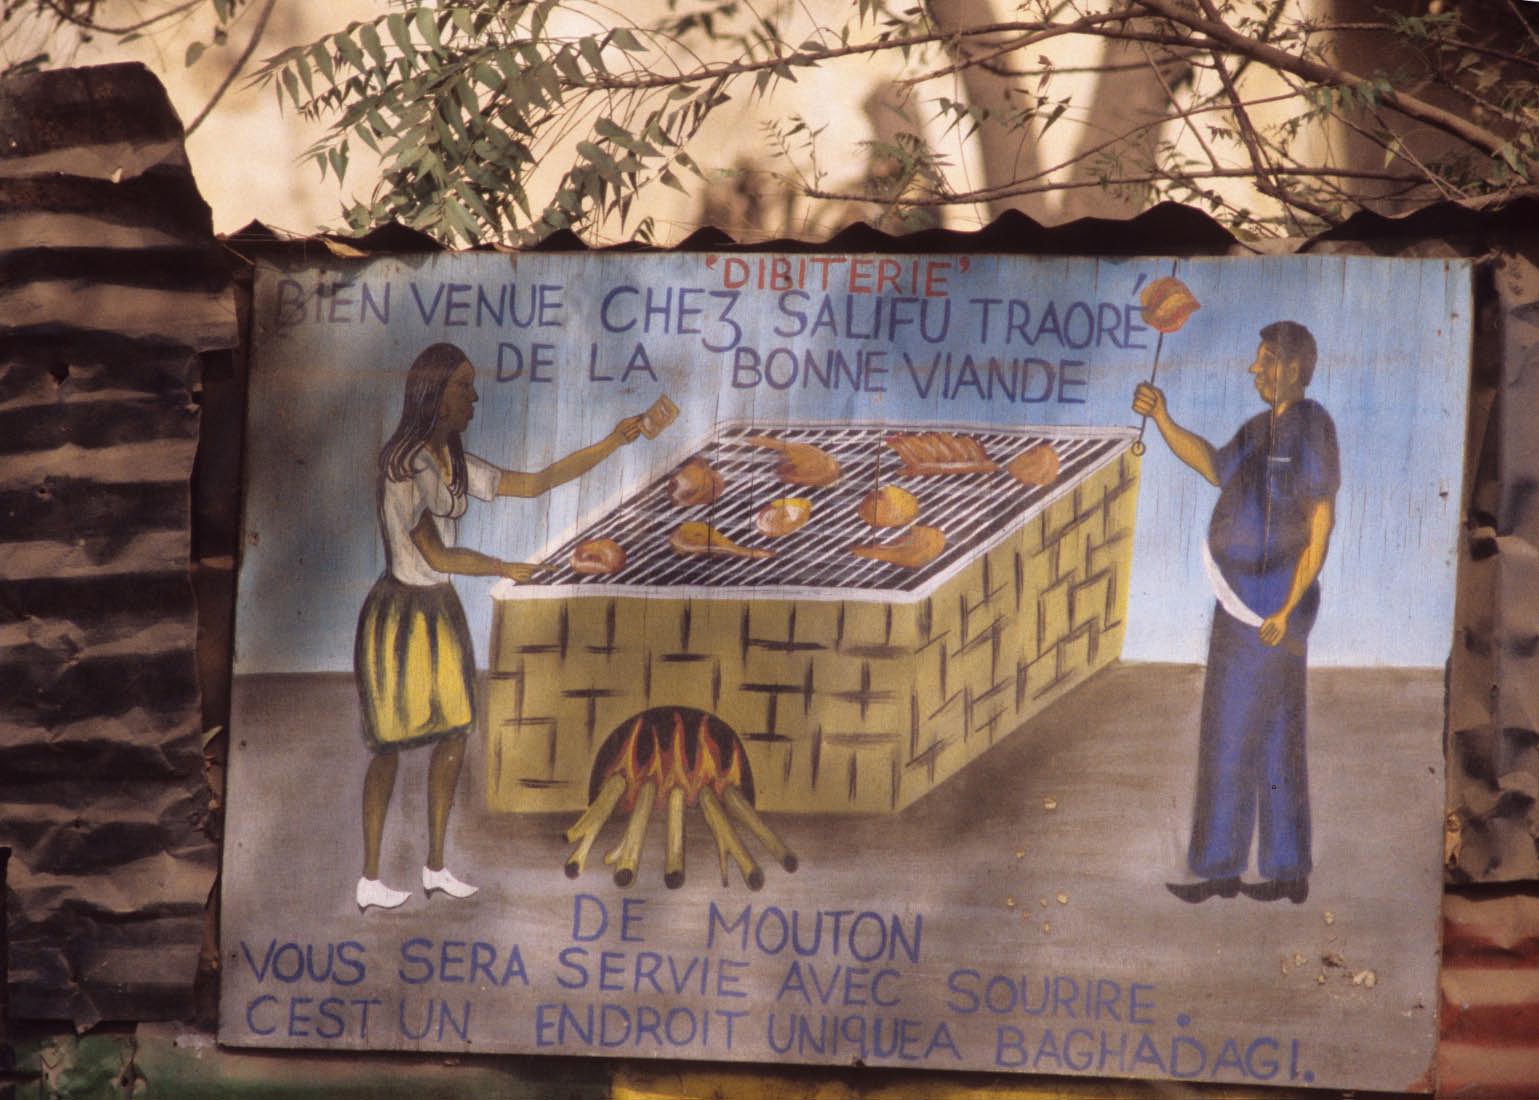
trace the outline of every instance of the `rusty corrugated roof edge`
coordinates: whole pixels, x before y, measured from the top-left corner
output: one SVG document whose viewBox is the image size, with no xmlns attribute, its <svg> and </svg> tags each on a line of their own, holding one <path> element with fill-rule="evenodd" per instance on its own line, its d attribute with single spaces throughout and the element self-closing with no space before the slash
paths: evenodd
<svg viewBox="0 0 1539 1100">
<path fill-rule="evenodd" d="M 275 255 L 310 255 L 319 247 L 341 257 L 481 251 L 544 253 L 597 252 L 698 253 L 702 252 L 787 253 L 993 253 L 1027 255 L 1155 255 L 1208 256 L 1305 253 L 1355 247 L 1370 252 L 1398 251 L 1404 242 L 1434 239 L 1450 242 L 1459 250 L 1475 254 L 1510 238 L 1533 234 L 1539 225 L 1539 185 L 1495 196 L 1430 204 L 1396 215 L 1361 209 L 1336 226 L 1311 236 L 1254 240 L 1242 239 L 1198 208 L 1170 201 L 1159 203 L 1128 219 L 1088 217 L 1054 225 L 1043 224 L 1018 211 L 1008 211 L 976 230 L 934 228 L 893 235 L 862 222 L 852 222 L 821 241 L 787 237 L 743 243 L 718 227 L 702 226 L 672 246 L 657 246 L 635 240 L 594 246 L 570 229 L 557 230 L 536 244 L 521 248 L 488 241 L 457 251 L 423 231 L 392 221 L 361 234 L 321 233 L 309 236 L 283 235 L 257 220 L 219 239 L 246 260 Z"/>
<path fill-rule="evenodd" d="M 1008 211 L 977 230 L 927 229 L 896 236 L 861 222 L 851 223 L 821 242 L 782 237 L 760 242 L 738 242 L 720 228 L 701 227 L 671 247 L 653 246 L 634 241 L 602 246 L 591 246 L 572 230 L 558 230 L 526 250 L 486 242 L 463 251 L 502 251 L 538 253 L 593 252 L 695 253 L 713 251 L 807 253 L 993 253 L 1031 255 L 1128 255 L 1168 254 L 1222 256 L 1246 247 L 1228 229 L 1197 208 L 1165 201 L 1128 220 L 1085 218 L 1057 225 L 1044 225 L 1017 211 Z M 342 257 L 455 251 L 424 232 L 392 221 L 359 235 L 323 233 L 307 237 L 285 236 L 256 220 L 221 239 L 229 249 L 248 259 L 273 256 L 306 256 L 322 248 Z"/>
</svg>

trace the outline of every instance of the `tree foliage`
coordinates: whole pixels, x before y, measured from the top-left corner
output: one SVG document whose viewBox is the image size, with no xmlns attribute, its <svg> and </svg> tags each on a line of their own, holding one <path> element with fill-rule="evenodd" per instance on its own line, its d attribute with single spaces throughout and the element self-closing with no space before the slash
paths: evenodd
<svg viewBox="0 0 1539 1100">
<path fill-rule="evenodd" d="M 1302 12 L 1286 0 L 1113 0 L 1113 7 L 1086 8 L 1071 0 L 1027 0 L 989 20 L 961 0 L 869 0 L 764 8 L 745 0 L 674 0 L 622 8 L 588 0 L 392 0 L 379 14 L 269 56 L 255 78 L 272 83 L 285 106 L 328 127 L 307 155 L 323 173 L 345 178 L 361 145 L 379 156 L 380 176 L 371 192 L 344 212 L 357 230 L 394 219 L 457 242 L 529 243 L 557 229 L 614 225 L 646 235 L 637 203 L 650 188 L 700 189 L 716 168 L 697 146 L 708 120 L 729 103 L 769 96 L 813 70 L 839 70 L 857 87 L 873 59 L 888 59 L 913 128 L 866 150 L 886 161 L 887 173 L 834 182 L 816 164 L 849 160 L 847 150 L 820 150 L 816 128 L 784 115 L 763 136 L 786 181 L 808 200 L 867 204 L 903 215 L 961 203 L 999 209 L 1067 191 L 1115 195 L 1136 207 L 1165 197 L 1206 206 L 1243 235 L 1290 233 L 1335 223 L 1360 206 L 1488 197 L 1530 184 L 1539 166 L 1539 36 L 1522 0 L 1485 0 L 1369 10 L 1370 18 L 1342 19 L 1335 0 Z M 982 186 L 958 189 L 931 138 L 950 129 L 972 138 L 992 126 L 1032 154 L 990 159 Z M 1051 134 L 1073 131 L 1068 152 L 1049 164 L 1036 155 Z M 237 0 L 201 0 L 216 5 L 220 32 L 245 6 Z M 1069 46 L 1089 42 L 1091 64 L 1066 64 Z"/>
</svg>

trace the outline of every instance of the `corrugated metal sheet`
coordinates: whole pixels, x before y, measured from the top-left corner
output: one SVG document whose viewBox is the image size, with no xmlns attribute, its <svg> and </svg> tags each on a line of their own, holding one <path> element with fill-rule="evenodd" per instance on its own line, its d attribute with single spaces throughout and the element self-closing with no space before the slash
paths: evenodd
<svg viewBox="0 0 1539 1100">
<path fill-rule="evenodd" d="M 1539 551 L 1539 291 L 1539 269 L 1517 240 L 1500 251 L 1488 269 L 1490 284 L 1481 330 L 1486 336 L 1477 358 L 1477 381 L 1491 385 L 1491 414 L 1480 450 L 1470 449 L 1476 463 L 1476 483 L 1470 499 L 1458 646 L 1455 652 L 1448 752 L 1450 796 L 1450 875 L 1453 881 L 1506 882 L 1539 878 Z"/>
<path fill-rule="evenodd" d="M 179 122 L 157 81 L 140 65 L 46 72 L 0 85 L 0 652 L 0 841 L 14 849 L 10 870 L 11 1013 L 20 1018 L 67 1018 L 84 1027 L 100 1019 L 144 1019 L 183 1014 L 188 1008 L 218 848 L 207 833 L 195 605 L 190 573 L 190 484 L 199 430 L 198 386 L 202 357 L 237 342 L 229 274 L 186 160 Z"/>
<path fill-rule="evenodd" d="M 1484 211 L 1446 203 L 1397 220 L 1362 214 L 1305 246 L 1307 250 L 1402 256 L 1453 255 L 1479 257 L 1463 495 L 1466 521 L 1458 568 L 1459 586 L 1449 672 L 1447 727 L 1448 802 L 1446 868 L 1449 884 L 1513 882 L 1539 880 L 1539 606 L 1539 389 L 1539 269 L 1533 261 L 1539 230 L 1539 197 L 1529 194 Z"/>
<path fill-rule="evenodd" d="M 1439 1095 L 1465 1100 L 1528 1097 L 1539 1094 L 1539 897 L 1530 891 L 1488 890 L 1466 896 L 1452 894 L 1446 897 L 1441 1017 L 1442 1033 L 1439 1048 Z"/>
</svg>

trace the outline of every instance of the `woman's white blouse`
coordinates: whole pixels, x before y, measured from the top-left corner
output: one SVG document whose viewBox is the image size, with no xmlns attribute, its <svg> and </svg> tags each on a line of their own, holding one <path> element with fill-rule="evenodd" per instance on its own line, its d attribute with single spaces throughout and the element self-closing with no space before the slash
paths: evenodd
<svg viewBox="0 0 1539 1100">
<path fill-rule="evenodd" d="M 457 545 L 458 521 L 468 507 L 466 496 L 454 497 L 437 462 L 425 447 L 417 451 L 410 463 L 412 477 L 398 481 L 386 478 L 380 506 L 380 519 L 391 574 L 402 583 L 421 586 L 444 583 L 448 576 L 431 568 L 413 543 L 410 534 L 425 512 L 430 512 L 445 547 Z M 468 495 L 481 500 L 494 500 L 501 473 L 499 468 L 473 455 L 466 453 Z"/>
</svg>

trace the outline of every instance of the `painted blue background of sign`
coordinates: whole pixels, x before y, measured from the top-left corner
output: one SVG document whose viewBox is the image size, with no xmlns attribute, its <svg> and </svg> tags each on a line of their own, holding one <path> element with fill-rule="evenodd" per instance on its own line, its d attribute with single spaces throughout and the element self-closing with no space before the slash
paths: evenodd
<svg viewBox="0 0 1539 1100">
<path fill-rule="evenodd" d="M 578 481 L 538 499 L 473 507 L 461 528 L 461 543 L 507 558 L 526 561 L 674 465 L 725 420 L 892 422 L 1136 425 L 1130 395 L 1153 366 L 1157 333 L 1138 323 L 1137 288 L 1174 270 L 1203 306 L 1162 344 L 1157 378 L 1178 421 L 1219 445 L 1262 406 L 1247 373 L 1263 324 L 1291 318 L 1312 328 L 1321 357 L 1309 395 L 1331 411 L 1341 439 L 1343 480 L 1332 547 L 1321 579 L 1328 596 L 1311 641 L 1311 664 L 1440 666 L 1449 649 L 1470 326 L 1467 263 L 1314 256 L 1210 260 L 975 257 L 800 257 L 606 254 L 549 256 L 485 254 L 259 270 L 246 510 L 248 528 L 240 588 L 237 672 L 348 670 L 357 610 L 384 561 L 373 518 L 374 456 L 399 416 L 403 372 L 423 346 L 443 339 L 458 343 L 478 366 L 479 403 L 467 448 L 506 468 L 535 469 L 590 441 L 666 392 L 680 405 L 679 420 L 658 438 L 628 447 Z M 1212 601 L 1197 553 L 1216 491 L 1176 461 L 1150 425 L 1142 476 L 1125 660 L 1202 661 Z M 791 382 L 791 364 L 809 350 L 820 363 L 833 347 L 864 368 L 861 389 Z M 991 399 L 960 370 L 967 355 L 982 372 L 989 358 L 1039 360 L 1011 400 L 998 385 Z M 457 578 L 478 646 L 490 635 L 489 580 Z M 827 276 L 829 313 L 817 324 Z M 908 323 L 891 326 L 895 298 Z"/>
</svg>

